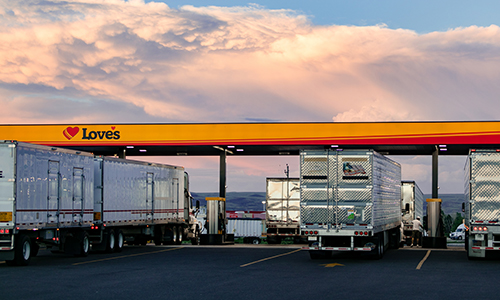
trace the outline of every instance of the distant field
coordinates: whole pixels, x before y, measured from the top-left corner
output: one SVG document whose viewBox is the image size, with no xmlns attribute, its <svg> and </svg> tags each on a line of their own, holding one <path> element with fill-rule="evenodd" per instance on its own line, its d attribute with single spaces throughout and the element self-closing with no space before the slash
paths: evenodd
<svg viewBox="0 0 500 300">
<path fill-rule="evenodd" d="M 263 206 L 262 201 L 265 201 L 266 197 L 265 192 L 228 192 L 226 196 L 226 209 L 229 210 L 263 211 Z M 444 213 L 453 215 L 458 212 L 461 212 L 462 202 L 464 202 L 464 194 L 443 194 L 439 196 L 442 200 L 442 209 Z M 192 194 L 195 200 L 199 200 L 202 206 L 206 205 L 205 197 L 217 197 L 219 193 L 203 193 L 193 192 Z M 426 202 L 424 202 L 424 215 L 426 210 Z M 431 195 L 424 195 L 426 199 L 431 197 Z"/>
</svg>

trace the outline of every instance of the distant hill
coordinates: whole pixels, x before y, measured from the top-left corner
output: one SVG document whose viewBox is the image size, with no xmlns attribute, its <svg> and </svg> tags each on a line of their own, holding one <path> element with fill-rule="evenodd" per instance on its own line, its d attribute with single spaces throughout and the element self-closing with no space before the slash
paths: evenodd
<svg viewBox="0 0 500 300">
<path fill-rule="evenodd" d="M 232 210 L 255 211 L 263 211 L 265 206 L 261 203 L 266 200 L 266 192 L 226 192 L 226 210 Z M 218 192 L 208 193 L 204 193 L 192 192 L 192 197 L 193 195 L 195 201 L 199 199 L 201 207 L 206 205 L 205 197 L 217 197 L 219 196 Z"/>
<path fill-rule="evenodd" d="M 265 210 L 262 201 L 266 200 L 266 192 L 226 192 L 226 210 L 258 211 Z M 462 204 L 464 201 L 464 194 L 443 194 L 439 196 L 442 200 L 442 209 L 445 214 L 449 214 L 453 216 L 458 212 L 462 212 Z M 199 199 L 201 207 L 206 205 L 205 197 L 219 197 L 217 192 L 210 193 L 196 192 L 192 192 L 195 201 Z M 432 198 L 430 194 L 424 195 L 425 199 Z M 426 203 L 424 200 L 424 216 L 426 213 Z"/>
<path fill-rule="evenodd" d="M 442 199 L 441 209 L 443 210 L 445 214 L 449 214 L 453 216 L 458 212 L 462 213 L 462 204 L 464 201 L 464 194 L 443 194 L 438 196 L 440 197 L 438 198 Z M 425 199 L 433 197 L 429 194 L 424 194 Z M 426 202 L 424 202 L 424 214 L 426 214 Z"/>
</svg>

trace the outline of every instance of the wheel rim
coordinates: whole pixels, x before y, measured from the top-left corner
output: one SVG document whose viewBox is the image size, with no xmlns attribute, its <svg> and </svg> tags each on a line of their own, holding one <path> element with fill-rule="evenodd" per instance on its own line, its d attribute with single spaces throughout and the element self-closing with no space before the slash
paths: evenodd
<svg viewBox="0 0 500 300">
<path fill-rule="evenodd" d="M 118 248 L 122 248 L 123 246 L 124 240 L 123 235 L 120 231 L 117 236 L 117 239 L 116 243 L 118 244 L 116 244 Z"/>
<path fill-rule="evenodd" d="M 178 236 L 177 228 L 175 227 L 173 227 L 173 241 L 176 242 L 177 242 Z"/>
<path fill-rule="evenodd" d="M 26 262 L 30 257 L 31 253 L 31 247 L 29 241 L 25 241 L 23 245 L 23 258 Z"/>
<path fill-rule="evenodd" d="M 183 237 L 182 231 L 183 231 L 182 227 L 178 227 L 178 239 L 177 241 L 179 244 L 182 243 L 182 238 L 183 240 L 182 235 Z"/>
<path fill-rule="evenodd" d="M 114 248 L 115 244 L 115 237 L 113 232 L 110 232 L 109 235 L 109 248 L 112 249 Z"/>
<path fill-rule="evenodd" d="M 88 253 L 90 244 L 89 241 L 89 240 L 88 236 L 84 236 L 82 243 L 83 245 L 83 253 Z"/>
</svg>

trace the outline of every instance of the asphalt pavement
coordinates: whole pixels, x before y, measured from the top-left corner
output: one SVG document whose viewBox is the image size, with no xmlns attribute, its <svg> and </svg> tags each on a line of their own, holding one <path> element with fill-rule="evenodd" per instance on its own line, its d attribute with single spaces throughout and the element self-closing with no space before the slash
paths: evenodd
<svg viewBox="0 0 500 300">
<path fill-rule="evenodd" d="M 121 253 L 106 254 L 102 253 L 92 253 L 87 257 L 81 258 L 63 254 L 53 254 L 43 249 L 28 267 L 10 267 L 0 261 L 0 300 L 38 299 L 142 299 L 297 299 L 451 299 L 497 299 L 497 279 L 500 275 L 500 260 L 469 261 L 462 246 L 456 245 L 443 249 L 406 248 L 387 251 L 382 259 L 376 260 L 354 253 L 337 253 L 331 259 L 311 260 L 307 251 L 301 250 L 299 245 L 165 246 L 126 246 Z"/>
</svg>

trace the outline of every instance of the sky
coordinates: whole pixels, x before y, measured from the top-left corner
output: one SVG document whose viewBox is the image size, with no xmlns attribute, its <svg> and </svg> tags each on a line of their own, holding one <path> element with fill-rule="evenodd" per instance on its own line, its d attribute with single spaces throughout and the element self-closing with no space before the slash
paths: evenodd
<svg viewBox="0 0 500 300">
<path fill-rule="evenodd" d="M 171 1 L 75 0 L 71 1 L 29 0 L 0 0 L 0 104 L 2 108 L 1 124 L 163 123 L 258 122 L 317 122 L 497 120 L 500 109 L 500 31 L 498 14 L 500 3 L 496 1 L 252 1 Z M 298 157 L 228 157 L 228 191 L 265 191 L 265 177 L 282 176 L 287 163 L 292 176 L 298 176 Z M 184 165 L 189 172 L 193 191 L 218 191 L 218 157 L 147 157 L 146 160 Z M 440 157 L 439 184 L 441 193 L 461 193 L 463 189 L 463 173 L 464 157 Z M 430 193 L 430 157 L 390 157 L 402 163 L 403 180 L 415 180 L 425 193 Z"/>
</svg>

